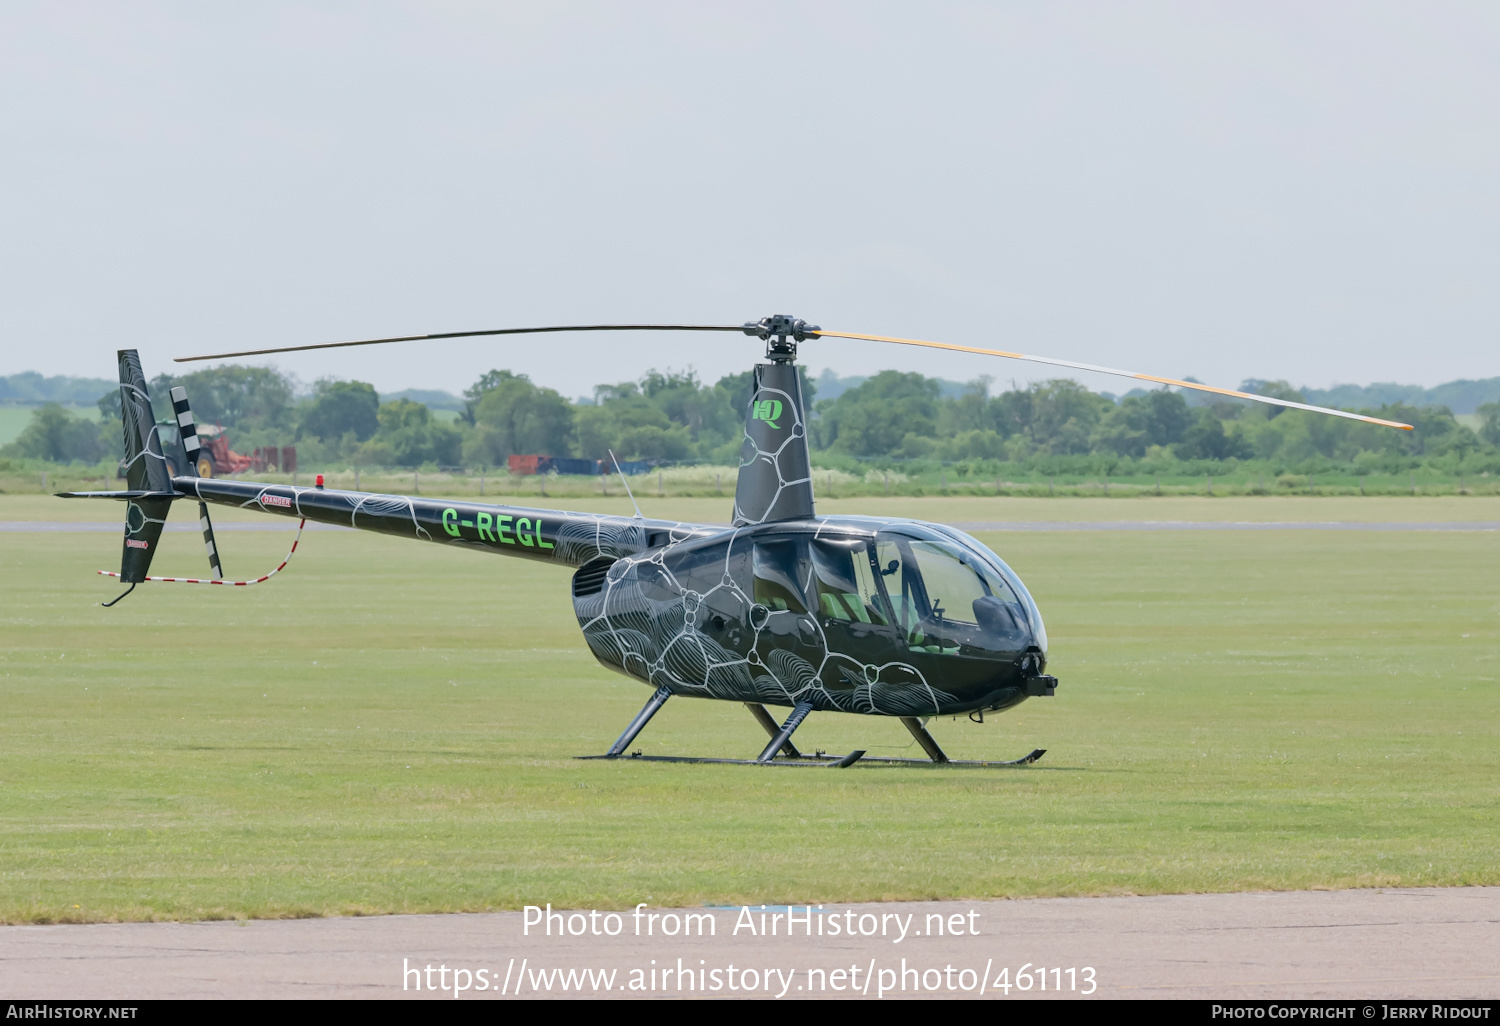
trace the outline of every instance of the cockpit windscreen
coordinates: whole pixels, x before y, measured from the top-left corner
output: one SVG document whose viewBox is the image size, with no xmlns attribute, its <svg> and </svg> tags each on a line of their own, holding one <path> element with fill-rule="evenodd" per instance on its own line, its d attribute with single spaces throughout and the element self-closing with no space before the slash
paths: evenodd
<svg viewBox="0 0 1500 1026">
<path fill-rule="evenodd" d="M 945 624 L 956 627 L 975 626 L 1019 640 L 1028 633 L 1026 608 L 1009 583 L 983 560 L 947 539 L 915 538 L 904 533 L 882 532 L 876 539 L 877 562 L 897 625 L 916 644 L 928 645 L 935 627 L 940 635 Z"/>
</svg>

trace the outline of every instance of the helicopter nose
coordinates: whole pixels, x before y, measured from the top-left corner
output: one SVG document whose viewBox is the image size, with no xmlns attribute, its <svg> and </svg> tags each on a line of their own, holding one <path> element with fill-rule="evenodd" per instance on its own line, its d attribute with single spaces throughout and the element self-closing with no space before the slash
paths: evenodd
<svg viewBox="0 0 1500 1026">
<path fill-rule="evenodd" d="M 1044 676 L 1047 656 L 1034 643 L 1025 650 L 1017 661 L 1017 666 L 1024 678 Z"/>
<path fill-rule="evenodd" d="M 1024 652 L 1018 661 L 1018 668 L 1024 692 L 1028 697 L 1039 697 L 1052 696 L 1058 684 L 1058 678 L 1045 674 L 1046 656 L 1038 646 L 1033 645 Z"/>
</svg>

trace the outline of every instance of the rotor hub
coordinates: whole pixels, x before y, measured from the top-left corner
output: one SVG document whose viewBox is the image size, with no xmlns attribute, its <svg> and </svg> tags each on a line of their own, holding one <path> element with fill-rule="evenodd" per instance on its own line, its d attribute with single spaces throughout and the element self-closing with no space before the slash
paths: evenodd
<svg viewBox="0 0 1500 1026">
<path fill-rule="evenodd" d="M 756 322 L 746 322 L 741 329 L 746 335 L 758 337 L 767 341 L 767 358 L 779 363 L 793 362 L 797 354 L 797 344 L 809 337 L 814 336 L 821 330 L 819 326 L 791 316 L 778 314 L 765 317 Z"/>
</svg>

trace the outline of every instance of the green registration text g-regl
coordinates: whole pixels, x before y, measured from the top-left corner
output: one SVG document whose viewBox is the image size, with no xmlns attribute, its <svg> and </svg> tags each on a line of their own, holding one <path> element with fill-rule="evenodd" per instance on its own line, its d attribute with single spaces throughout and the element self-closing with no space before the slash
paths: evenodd
<svg viewBox="0 0 1500 1026">
<path fill-rule="evenodd" d="M 510 515 L 497 514 L 481 511 L 476 513 L 473 520 L 460 519 L 456 508 L 445 508 L 442 514 L 443 529 L 453 538 L 463 538 L 465 529 L 473 530 L 478 540 L 543 549 L 554 549 L 554 545 L 544 539 L 542 521 L 538 517 L 534 522 L 528 517 L 514 518 Z"/>
</svg>

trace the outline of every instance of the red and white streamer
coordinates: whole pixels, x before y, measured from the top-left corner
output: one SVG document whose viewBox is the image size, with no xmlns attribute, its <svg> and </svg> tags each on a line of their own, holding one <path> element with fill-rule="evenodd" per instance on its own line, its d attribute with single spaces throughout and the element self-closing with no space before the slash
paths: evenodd
<svg viewBox="0 0 1500 1026">
<path fill-rule="evenodd" d="M 148 576 L 142 580 L 152 582 L 234 586 L 247 586 L 265 582 L 285 568 L 296 551 L 305 522 L 305 518 L 300 521 L 291 547 L 287 555 L 279 565 L 264 575 L 254 579 L 233 581 L 222 579 L 202 579 Z M 97 574 L 117 578 L 122 576 L 117 572 L 102 570 Z"/>
</svg>

